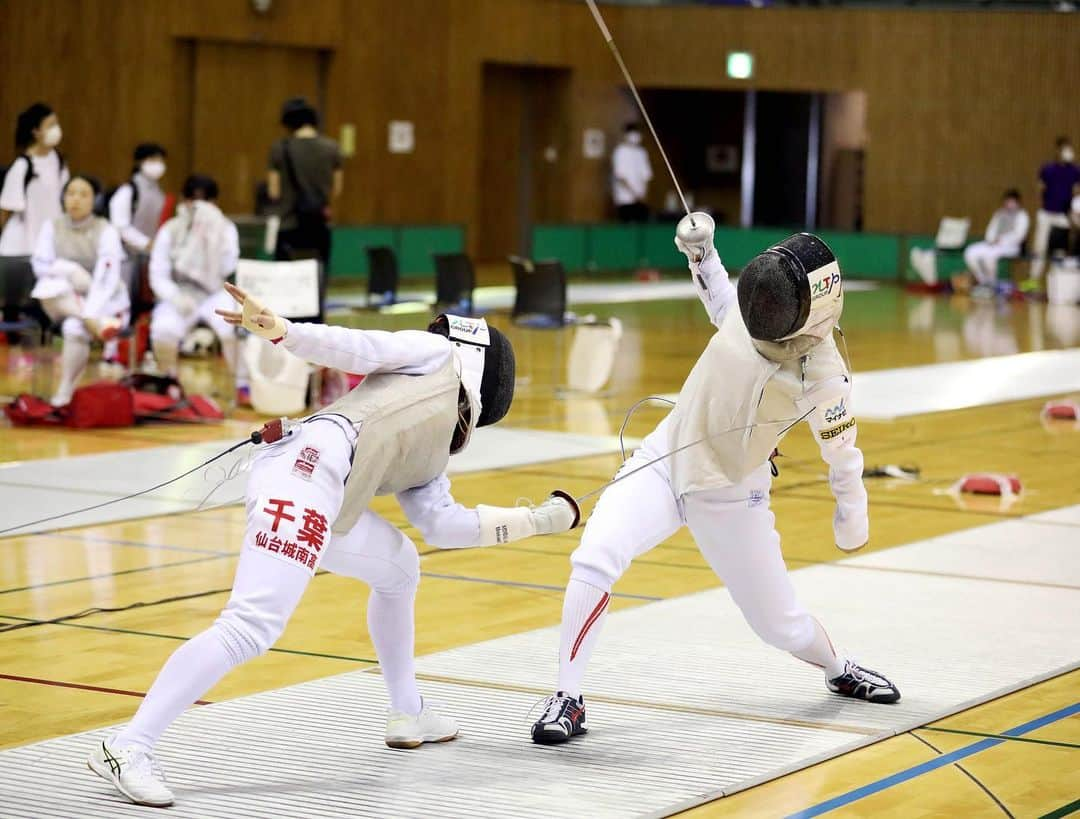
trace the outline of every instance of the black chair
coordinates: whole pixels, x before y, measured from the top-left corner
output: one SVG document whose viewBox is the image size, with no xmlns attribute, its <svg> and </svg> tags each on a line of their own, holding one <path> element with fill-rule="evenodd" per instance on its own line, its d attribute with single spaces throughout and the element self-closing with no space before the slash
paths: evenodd
<svg viewBox="0 0 1080 819">
<path fill-rule="evenodd" d="M 565 322 L 565 317 L 567 302 L 567 286 L 566 273 L 560 260 L 544 260 L 531 263 L 518 257 L 511 257 L 510 261 L 514 274 L 516 294 L 512 318 L 516 320 L 526 317 L 539 317 L 545 326 L 562 326 Z"/>
<path fill-rule="evenodd" d="M 395 252 L 391 247 L 385 246 L 366 247 L 369 269 L 368 285 L 369 305 L 374 301 L 387 305 L 395 303 L 399 284 L 399 271 Z"/>
<path fill-rule="evenodd" d="M 0 316 L 0 332 L 9 333 L 21 333 L 34 332 L 38 335 L 40 344 L 45 345 L 47 328 L 40 319 L 40 311 L 30 294 L 35 284 L 35 278 L 29 257 L 0 257 L 0 292 L 2 312 Z"/>
<path fill-rule="evenodd" d="M 473 291 L 475 287 L 475 275 L 472 263 L 468 256 L 462 253 L 453 253 L 449 254 L 432 254 L 436 272 L 436 305 L 446 305 L 463 310 L 469 314 L 473 313 Z"/>
</svg>

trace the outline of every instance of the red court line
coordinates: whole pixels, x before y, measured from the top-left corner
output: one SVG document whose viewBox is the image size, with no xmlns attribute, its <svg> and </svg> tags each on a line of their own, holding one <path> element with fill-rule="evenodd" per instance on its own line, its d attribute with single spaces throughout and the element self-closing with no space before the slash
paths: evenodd
<svg viewBox="0 0 1080 819">
<path fill-rule="evenodd" d="M 0 679 L 6 679 L 16 681 L 98 692 L 130 696 L 142 698 L 146 696 L 145 692 L 140 692 L 95 686 L 59 681 L 5 674 L 0 674 Z M 197 700 L 195 705 L 210 705 L 211 701 Z"/>
</svg>

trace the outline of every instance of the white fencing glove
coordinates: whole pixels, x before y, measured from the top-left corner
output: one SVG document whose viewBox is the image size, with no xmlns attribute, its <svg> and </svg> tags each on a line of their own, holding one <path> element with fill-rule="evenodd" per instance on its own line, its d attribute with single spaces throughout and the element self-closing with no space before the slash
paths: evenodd
<svg viewBox="0 0 1080 819">
<path fill-rule="evenodd" d="M 845 552 L 854 552 L 866 545 L 869 539 L 869 520 L 865 501 L 861 503 L 847 503 L 838 501 L 833 522 L 835 541 L 838 548 Z"/>
<path fill-rule="evenodd" d="M 684 254 L 692 264 L 699 264 L 711 253 L 715 253 L 714 242 L 715 222 L 709 214 L 702 212 L 696 212 L 683 217 L 678 224 L 676 230 L 675 244 L 678 250 Z"/>
<path fill-rule="evenodd" d="M 567 492 L 555 491 L 540 506 L 533 508 L 523 506 L 509 508 L 480 505 L 476 507 L 480 523 L 480 535 L 479 546 L 490 546 L 508 543 L 536 535 L 554 534 L 570 530 L 580 522 L 580 511 L 577 503 Z"/>
<path fill-rule="evenodd" d="M 225 283 L 224 288 L 241 306 L 242 312 L 217 309 L 215 312 L 223 317 L 228 324 L 235 326 L 240 326 L 258 336 L 276 342 L 286 335 L 288 326 L 285 320 L 240 288 L 230 283 Z"/>
</svg>

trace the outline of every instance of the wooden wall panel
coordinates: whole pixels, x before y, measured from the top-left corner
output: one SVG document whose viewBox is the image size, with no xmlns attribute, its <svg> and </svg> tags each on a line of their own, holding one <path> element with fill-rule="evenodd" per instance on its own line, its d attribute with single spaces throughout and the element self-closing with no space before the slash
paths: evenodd
<svg viewBox="0 0 1080 819">
<path fill-rule="evenodd" d="M 629 112 L 620 76 L 583 2 L 566 0 L 275 0 L 269 17 L 257 18 L 246 0 L 205 0 L 147 4 L 138 0 L 38 0 L 3 3 L 0 42 L 6 69 L 0 76 L 0 124 L 9 131 L 17 109 L 41 96 L 61 112 L 72 162 L 112 177 L 124 174 L 131 145 L 139 139 L 158 138 L 172 149 L 170 180 L 175 184 L 191 165 L 192 41 L 250 41 L 330 49 L 326 128 L 333 137 L 344 122 L 356 125 L 357 153 L 346 165 L 348 186 L 338 215 L 345 221 L 381 222 L 420 221 L 476 222 L 482 113 L 482 67 L 485 62 L 561 67 L 570 70 L 568 123 L 566 220 L 600 219 L 607 211 L 607 162 L 582 158 L 582 129 L 600 126 L 613 139 Z M 1074 88 L 1080 73 L 1080 15 L 1036 13 L 604 6 L 609 25 L 640 84 L 653 87 L 746 88 L 725 76 L 726 52 L 747 49 L 757 58 L 753 87 L 776 90 L 864 90 L 867 94 L 866 229 L 929 232 L 944 211 L 985 218 L 1005 186 L 1018 185 L 1033 199 L 1035 172 L 1059 132 L 1080 139 L 1080 112 Z M 418 146 L 412 155 L 389 155 L 385 132 L 391 118 L 414 121 Z"/>
</svg>

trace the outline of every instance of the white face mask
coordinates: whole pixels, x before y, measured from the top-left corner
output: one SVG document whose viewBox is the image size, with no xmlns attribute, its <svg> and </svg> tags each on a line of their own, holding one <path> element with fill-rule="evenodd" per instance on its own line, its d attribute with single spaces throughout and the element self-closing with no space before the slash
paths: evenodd
<svg viewBox="0 0 1080 819">
<path fill-rule="evenodd" d="M 62 128 L 58 125 L 53 125 L 46 129 L 43 135 L 43 141 L 46 146 L 52 148 L 56 146 L 61 142 L 62 136 Z"/>
<path fill-rule="evenodd" d="M 160 179 L 166 171 L 166 164 L 160 160 L 151 159 L 146 161 L 142 164 L 140 169 L 142 174 L 148 178 L 155 181 Z"/>
<path fill-rule="evenodd" d="M 1061 149 L 1061 153 L 1060 154 L 1062 161 L 1067 163 L 1074 161 L 1075 155 L 1073 148 L 1068 146 Z"/>
<path fill-rule="evenodd" d="M 634 131 L 627 134 L 626 138 L 629 143 L 635 145 L 640 145 L 642 141 L 642 136 L 640 132 Z"/>
</svg>

